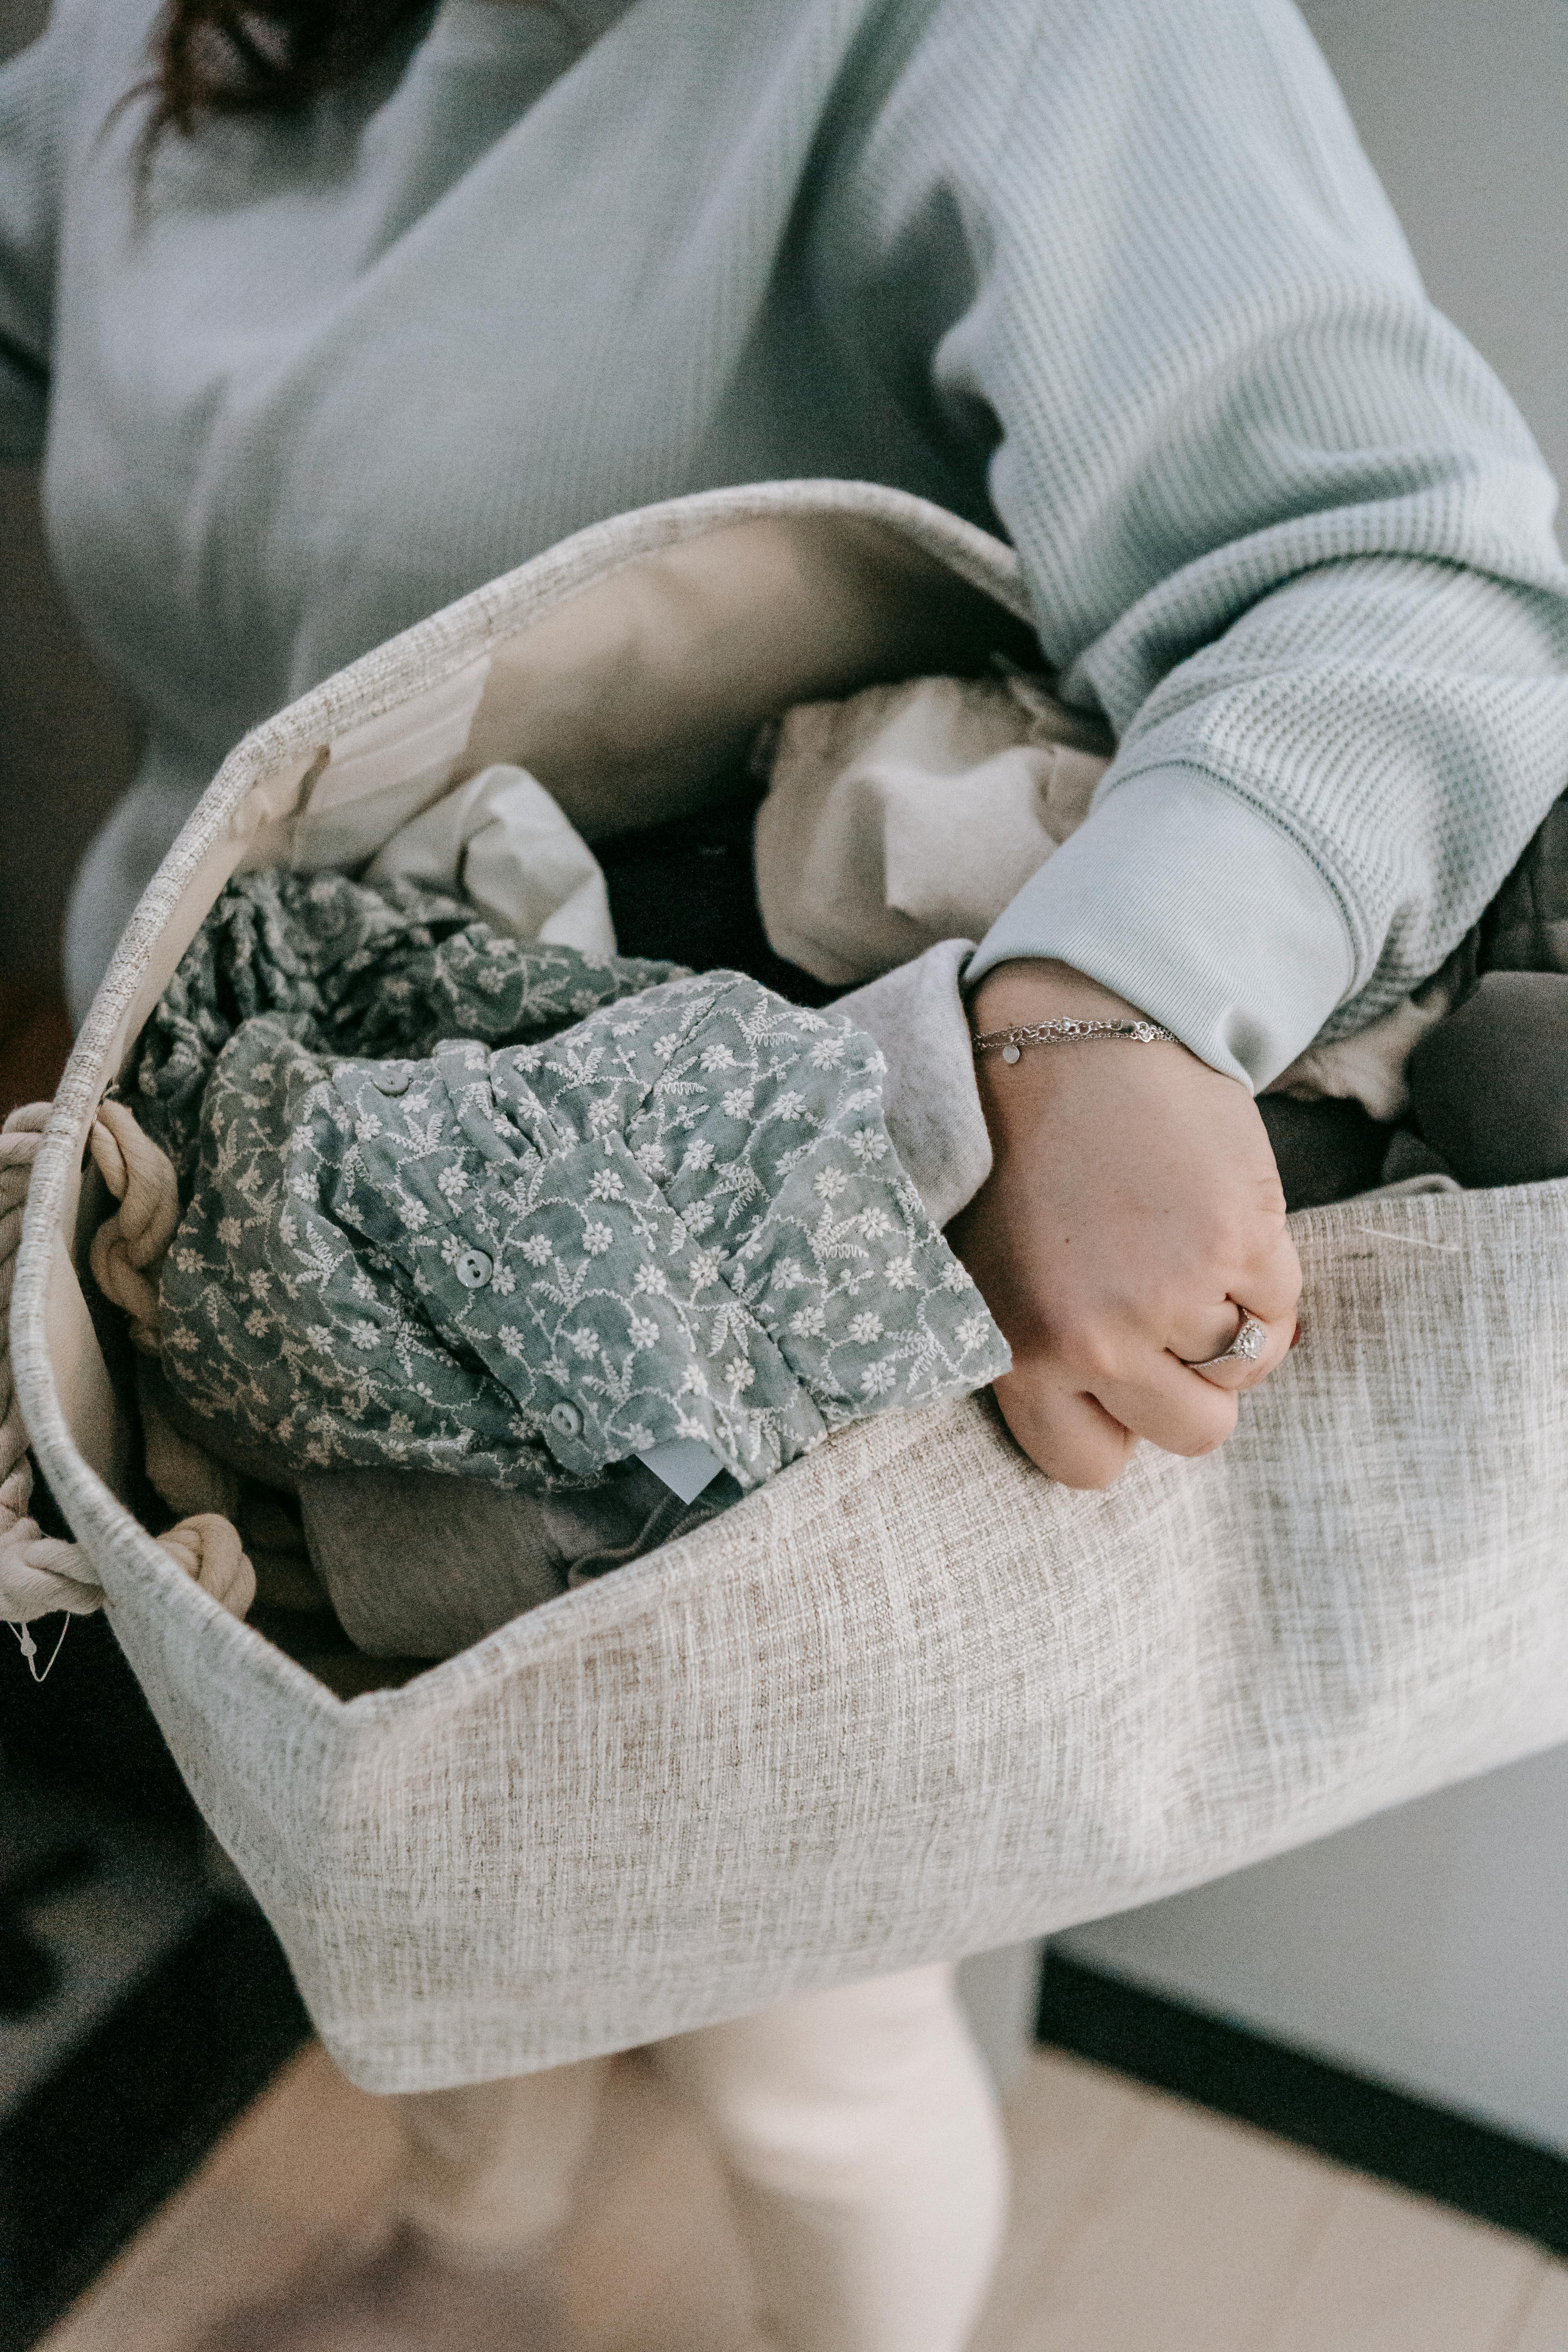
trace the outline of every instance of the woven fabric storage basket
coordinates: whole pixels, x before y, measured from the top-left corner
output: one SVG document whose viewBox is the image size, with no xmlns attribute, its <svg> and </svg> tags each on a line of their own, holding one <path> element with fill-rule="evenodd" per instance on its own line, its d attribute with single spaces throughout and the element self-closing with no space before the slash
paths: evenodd
<svg viewBox="0 0 1568 2352">
<path fill-rule="evenodd" d="M 590 835 L 613 813 L 675 814 L 773 711 L 872 680 L 947 667 L 1016 633 L 1027 610 L 1014 554 L 970 526 L 906 496 L 862 485 L 788 483 L 689 498 L 590 530 L 369 655 L 246 738 L 221 769 L 140 905 L 76 1046 L 33 1177 L 12 1311 L 15 1373 L 37 1456 L 106 1588 L 112 1623 L 199 1805 L 276 1926 L 323 2040 L 353 2080 L 382 2092 L 522 2073 L 699 2026 L 805 1990 L 1008 1942 L 1174 1891 L 1568 1736 L 1568 1473 L 1561 1410 L 1568 1356 L 1568 1186 L 1348 1203 L 1297 1218 L 1309 1342 L 1253 1400 L 1222 1454 L 1191 1465 L 1146 1449 L 1109 1494 L 1071 1494 L 1030 1467 L 981 1401 L 853 1427 L 691 1538 L 532 1613 L 412 1681 L 344 1702 L 189 1582 L 119 1501 L 132 1441 L 113 1343 L 74 1271 L 103 1202 L 83 1197 L 82 1148 L 96 1106 L 205 911 L 240 865 L 342 862 L 491 759 L 522 760 Z"/>
</svg>

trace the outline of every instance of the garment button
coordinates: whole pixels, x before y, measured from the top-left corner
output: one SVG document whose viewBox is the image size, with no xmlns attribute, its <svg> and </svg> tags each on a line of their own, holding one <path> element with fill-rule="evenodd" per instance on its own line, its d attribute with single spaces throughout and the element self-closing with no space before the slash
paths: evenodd
<svg viewBox="0 0 1568 2352">
<path fill-rule="evenodd" d="M 405 1071 L 389 1070 L 375 1074 L 373 1081 L 377 1090 L 384 1096 L 392 1097 L 402 1096 L 407 1092 L 410 1083 L 409 1076 Z"/>
<path fill-rule="evenodd" d="M 552 1408 L 549 1416 L 551 1426 L 563 1437 L 574 1438 L 580 1434 L 583 1424 L 582 1413 L 568 1402 L 559 1402 Z"/>
<path fill-rule="evenodd" d="M 468 1289 L 478 1290 L 489 1283 L 492 1271 L 492 1260 L 487 1254 L 478 1249 L 471 1248 L 463 1252 L 455 1261 L 454 1270 L 459 1283 Z"/>
</svg>

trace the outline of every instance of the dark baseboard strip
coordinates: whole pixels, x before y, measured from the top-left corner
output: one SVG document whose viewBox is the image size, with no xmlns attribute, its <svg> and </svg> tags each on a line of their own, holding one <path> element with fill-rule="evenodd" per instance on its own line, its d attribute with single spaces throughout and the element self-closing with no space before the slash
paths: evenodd
<svg viewBox="0 0 1568 2352">
<path fill-rule="evenodd" d="M 1048 1953 L 1042 1977 L 1037 2039 L 1534 2241 L 1557 2254 L 1568 2254 L 1568 2158 L 1370 2081 L 1074 1961 Z"/>
<path fill-rule="evenodd" d="M 144 1979 L 60 2070 L 0 2126 L 0 2352 L 25 2352 L 126 2242 L 269 2080 L 309 2032 L 308 2021 L 277 1940 L 258 1910 L 216 1898 L 187 1937 Z"/>
</svg>

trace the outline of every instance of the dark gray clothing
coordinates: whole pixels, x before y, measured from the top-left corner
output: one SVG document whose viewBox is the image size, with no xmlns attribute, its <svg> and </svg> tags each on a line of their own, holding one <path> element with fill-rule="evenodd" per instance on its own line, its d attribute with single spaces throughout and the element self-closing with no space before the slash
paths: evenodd
<svg viewBox="0 0 1568 2352">
<path fill-rule="evenodd" d="M 310 1560 L 354 1646 L 374 1656 L 442 1657 L 458 1654 L 518 1615 L 684 1535 L 741 1497 L 730 1477 L 721 1476 L 692 1503 L 685 1503 L 641 1463 L 622 1464 L 594 1489 L 536 1496 L 429 1473 L 370 1469 L 306 1473 L 298 1485 Z"/>
</svg>

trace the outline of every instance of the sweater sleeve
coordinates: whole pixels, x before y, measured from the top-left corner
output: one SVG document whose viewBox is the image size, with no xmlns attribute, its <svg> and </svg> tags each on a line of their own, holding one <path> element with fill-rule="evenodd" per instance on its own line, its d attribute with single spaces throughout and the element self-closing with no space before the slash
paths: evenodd
<svg viewBox="0 0 1568 2352">
<path fill-rule="evenodd" d="M 47 427 L 59 201 L 58 158 L 62 123 L 77 76 L 69 59 L 69 13 L 58 9 L 50 30 L 0 70 L 0 464 L 23 465 L 39 461 Z"/>
<path fill-rule="evenodd" d="M 1043 648 L 1068 700 L 1104 710 L 1120 742 L 1088 822 L 1024 888 L 983 943 L 972 976 L 1014 956 L 1058 956 L 1127 996 L 1221 1071 L 1263 1086 L 1313 1038 L 1365 1026 L 1436 967 L 1482 910 L 1568 776 L 1568 574 L 1551 534 L 1555 491 L 1529 433 L 1494 374 L 1431 304 L 1325 65 L 1289 0 L 959 0 L 939 8 L 868 126 L 851 173 L 869 322 L 892 357 L 875 362 L 929 435 L 976 452 L 977 485 L 1021 551 Z"/>
</svg>

